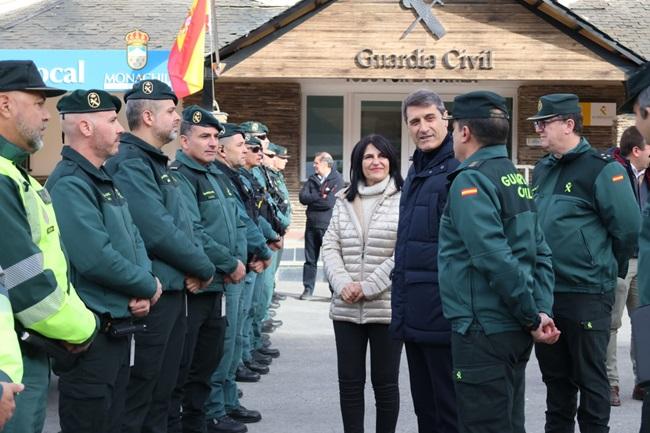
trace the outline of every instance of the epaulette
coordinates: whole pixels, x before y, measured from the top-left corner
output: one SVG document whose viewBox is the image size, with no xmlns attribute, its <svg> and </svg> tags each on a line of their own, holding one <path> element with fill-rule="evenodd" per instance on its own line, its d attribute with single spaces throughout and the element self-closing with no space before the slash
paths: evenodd
<svg viewBox="0 0 650 433">
<path fill-rule="evenodd" d="M 613 156 L 611 154 L 605 153 L 594 153 L 594 156 L 608 162 L 614 161 L 615 160 Z"/>
<path fill-rule="evenodd" d="M 486 160 L 478 160 L 471 162 L 467 167 L 467 168 L 476 169 L 480 168 L 481 166 Z"/>
<path fill-rule="evenodd" d="M 67 161 L 62 161 L 58 168 L 60 178 L 61 177 L 67 176 L 69 175 L 73 175 L 77 170 L 79 168 L 77 164 L 71 161 L 65 160 Z"/>
</svg>

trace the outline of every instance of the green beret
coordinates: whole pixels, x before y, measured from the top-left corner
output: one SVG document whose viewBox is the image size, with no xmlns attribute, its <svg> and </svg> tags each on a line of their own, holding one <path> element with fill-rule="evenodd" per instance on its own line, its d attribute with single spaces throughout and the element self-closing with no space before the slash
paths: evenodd
<svg viewBox="0 0 650 433">
<path fill-rule="evenodd" d="M 626 82 L 626 100 L 620 108 L 621 113 L 632 113 L 634 105 L 640 93 L 650 86 L 650 62 L 647 62 L 638 69 L 635 73 L 630 76 Z"/>
<path fill-rule="evenodd" d="M 459 95 L 455 97 L 453 103 L 452 113 L 444 118 L 447 119 L 471 119 L 494 118 L 509 118 L 508 111 L 505 98 L 493 92 L 487 91 L 475 91 Z M 496 109 L 504 113 L 502 114 L 492 112 Z"/>
<path fill-rule="evenodd" d="M 62 97 L 58 102 L 56 106 L 60 114 L 73 113 L 87 113 L 109 111 L 114 111 L 119 112 L 121 108 L 122 104 L 119 98 L 105 91 L 96 89 L 85 90 L 79 89 L 67 95 Z"/>
<path fill-rule="evenodd" d="M 220 133 L 223 132 L 224 128 L 218 120 L 214 116 L 211 112 L 206 110 L 199 106 L 195 105 L 191 105 L 183 110 L 182 115 L 183 121 L 187 122 L 193 125 L 200 126 L 204 126 L 215 127 Z"/>
<path fill-rule="evenodd" d="M 246 142 L 245 140 L 246 145 L 253 147 L 262 147 L 262 144 L 260 140 L 255 137 L 246 134 Z"/>
<path fill-rule="evenodd" d="M 240 134 L 243 138 L 245 138 L 245 134 L 241 129 L 238 124 L 232 123 L 226 123 L 222 124 L 224 130 L 220 135 L 221 138 L 225 138 L 233 136 Z"/>
<path fill-rule="evenodd" d="M 560 115 L 573 114 L 581 112 L 578 95 L 573 94 L 560 93 L 556 94 L 551 94 L 540 97 L 537 108 L 538 112 L 533 116 L 526 119 L 533 121 L 548 119 Z"/>
<path fill-rule="evenodd" d="M 254 121 L 246 121 L 239 125 L 245 133 L 250 134 L 265 134 L 270 132 L 267 126 L 260 122 Z"/>
<path fill-rule="evenodd" d="M 174 101 L 174 105 L 178 103 L 178 98 L 170 87 L 170 86 L 159 80 L 154 79 L 150 80 L 143 80 L 135 83 L 131 89 L 125 92 L 124 99 L 125 102 L 132 99 L 159 100 L 166 100 L 170 99 Z"/>
</svg>

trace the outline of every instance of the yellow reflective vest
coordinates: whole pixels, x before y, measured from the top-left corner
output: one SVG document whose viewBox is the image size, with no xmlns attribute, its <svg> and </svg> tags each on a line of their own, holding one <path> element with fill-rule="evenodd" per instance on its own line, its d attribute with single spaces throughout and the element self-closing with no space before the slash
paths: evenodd
<svg viewBox="0 0 650 433">
<path fill-rule="evenodd" d="M 0 266 L 5 270 L 5 282 L 15 319 L 23 326 L 50 338 L 76 344 L 84 343 L 92 339 L 97 329 L 97 318 L 81 301 L 68 279 L 68 265 L 61 241 L 53 207 L 47 191 L 34 179 L 17 166 L 16 162 L 24 158 L 26 153 L 0 136 L 0 222 Z"/>
<path fill-rule="evenodd" d="M 20 349 L 14 327 L 13 315 L 10 303 L 8 297 L 8 292 L 4 286 L 2 274 L 2 270 L 0 270 L 0 340 L 2 343 L 0 345 L 0 382 L 11 382 L 18 383 L 22 380 L 23 368 Z M 2 392 L 0 389 L 0 396 Z"/>
</svg>

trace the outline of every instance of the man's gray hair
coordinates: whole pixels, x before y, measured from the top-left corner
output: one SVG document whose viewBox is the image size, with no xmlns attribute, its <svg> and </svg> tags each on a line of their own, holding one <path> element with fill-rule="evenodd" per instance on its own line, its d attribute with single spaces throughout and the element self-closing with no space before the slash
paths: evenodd
<svg viewBox="0 0 650 433">
<path fill-rule="evenodd" d="M 439 110 L 441 114 L 445 113 L 446 109 L 443 101 L 438 94 L 426 89 L 421 89 L 413 93 L 412 93 L 405 98 L 402 103 L 402 112 L 404 121 L 407 121 L 407 108 L 413 106 L 422 107 L 435 106 Z"/>
<path fill-rule="evenodd" d="M 334 160 L 332 156 L 328 153 L 326 152 L 320 152 L 315 155 L 315 159 L 316 158 L 321 161 L 327 163 L 330 168 L 334 167 Z"/>
<path fill-rule="evenodd" d="M 637 98 L 637 103 L 639 104 L 639 108 L 642 109 L 646 108 L 650 108 L 650 86 L 648 86 L 642 91 L 641 92 Z"/>
<path fill-rule="evenodd" d="M 147 110 L 151 111 L 155 113 L 157 108 L 154 103 L 155 101 L 143 99 L 135 99 L 126 101 L 126 117 L 129 128 L 132 131 L 140 127 L 142 119 L 142 113 Z"/>
</svg>

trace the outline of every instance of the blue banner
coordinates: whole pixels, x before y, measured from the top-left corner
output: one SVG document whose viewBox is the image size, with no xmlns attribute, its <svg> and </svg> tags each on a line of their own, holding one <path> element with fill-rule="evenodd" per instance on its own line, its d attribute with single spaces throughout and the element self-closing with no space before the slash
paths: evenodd
<svg viewBox="0 0 650 433">
<path fill-rule="evenodd" d="M 122 50 L 0 50 L 0 60 L 34 60 L 46 84 L 50 86 L 70 90 L 82 88 L 87 89 L 94 88 L 109 91 L 122 91 L 130 89 L 135 82 L 145 79 L 157 79 L 171 85 L 167 69 L 169 50 L 148 50 L 146 64 L 142 69 L 136 70 L 129 67 L 127 63 L 127 49 Z"/>
</svg>

